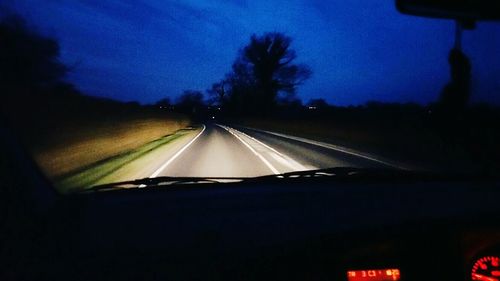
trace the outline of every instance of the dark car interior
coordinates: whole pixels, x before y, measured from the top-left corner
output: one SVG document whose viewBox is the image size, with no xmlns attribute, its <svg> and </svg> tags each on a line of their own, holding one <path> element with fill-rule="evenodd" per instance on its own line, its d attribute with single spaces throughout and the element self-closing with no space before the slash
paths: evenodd
<svg viewBox="0 0 500 281">
<path fill-rule="evenodd" d="M 2 145 L 11 147 L 2 159 L 4 175 L 2 190 L 2 280 L 25 280 L 166 280 L 347 280 L 347 271 L 399 270 L 401 280 L 470 280 L 473 264 L 480 258 L 490 256 L 497 257 L 500 240 L 500 213 L 498 180 L 464 177 L 409 176 L 361 174 L 357 176 L 275 179 L 237 183 L 207 184 L 139 188 L 71 195 L 57 195 L 7 130 L 2 128 Z"/>
<path fill-rule="evenodd" d="M 296 173 L 285 178 L 273 176 L 220 183 L 189 179 L 165 186 L 159 182 L 150 186 L 134 184 L 129 188 L 105 188 L 70 194 L 59 194 L 25 150 L 12 128 L 3 119 L 0 128 L 1 158 L 0 207 L 0 280 L 321 280 L 344 281 L 500 281 L 500 183 L 497 176 L 420 173 L 404 171 L 333 169 L 322 174 Z M 408 0 L 397 4 L 408 9 L 412 1 Z M 407 13 L 421 14 L 423 10 L 417 9 Z"/>
</svg>

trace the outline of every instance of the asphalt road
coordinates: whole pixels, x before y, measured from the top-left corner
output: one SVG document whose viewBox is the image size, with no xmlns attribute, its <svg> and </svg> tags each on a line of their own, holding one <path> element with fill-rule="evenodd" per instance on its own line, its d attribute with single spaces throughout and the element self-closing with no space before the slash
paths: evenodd
<svg viewBox="0 0 500 281">
<path fill-rule="evenodd" d="M 234 128 L 219 124 L 204 124 L 202 130 L 193 135 L 182 146 L 177 148 L 174 154 L 163 160 L 160 166 L 156 167 L 150 177 L 164 176 L 187 177 L 250 177 L 304 170 L 335 167 L 388 168 L 387 164 L 372 158 L 316 143 L 288 137 L 267 132 L 243 128 Z"/>
</svg>

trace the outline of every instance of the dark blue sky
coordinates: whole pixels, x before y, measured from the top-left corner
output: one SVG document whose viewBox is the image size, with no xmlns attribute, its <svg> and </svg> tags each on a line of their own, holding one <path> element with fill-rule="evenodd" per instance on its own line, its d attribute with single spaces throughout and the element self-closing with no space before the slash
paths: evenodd
<svg viewBox="0 0 500 281">
<path fill-rule="evenodd" d="M 239 48 L 247 43 L 251 34 L 272 31 L 284 32 L 294 38 L 293 44 L 298 54 L 298 62 L 309 64 L 315 74 L 298 91 L 299 97 L 306 101 L 311 98 L 322 97 L 337 105 L 360 104 L 370 100 L 390 102 L 414 102 L 425 103 L 435 100 L 448 78 L 447 54 L 453 43 L 454 26 L 451 21 L 422 19 L 398 14 L 392 1 L 354 0 L 278 0 L 187 0 L 183 1 L 163 0 L 89 0 L 73 1 L 51 0 L 3 0 L 5 6 L 19 13 L 42 32 L 59 40 L 64 62 L 75 68 L 68 78 L 86 93 L 128 101 L 152 102 L 166 96 L 176 97 L 185 89 L 205 90 L 228 72 Z M 480 23 L 477 29 L 464 35 L 464 49 L 473 62 L 473 100 L 500 103 L 500 23 Z"/>
</svg>

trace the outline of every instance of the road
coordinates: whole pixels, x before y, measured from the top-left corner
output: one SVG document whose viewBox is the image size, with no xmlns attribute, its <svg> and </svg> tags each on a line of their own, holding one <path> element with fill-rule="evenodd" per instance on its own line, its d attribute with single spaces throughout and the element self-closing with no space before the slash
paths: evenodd
<svg viewBox="0 0 500 281">
<path fill-rule="evenodd" d="M 295 139 L 266 132 L 243 128 L 235 128 L 215 123 L 203 125 L 200 130 L 188 137 L 172 151 L 147 169 L 150 174 L 149 177 L 168 176 L 182 177 L 250 177 L 304 170 L 344 166 L 344 167 L 387 168 L 387 164 L 370 157 L 337 149 L 316 143 L 309 143 L 299 139 Z"/>
</svg>

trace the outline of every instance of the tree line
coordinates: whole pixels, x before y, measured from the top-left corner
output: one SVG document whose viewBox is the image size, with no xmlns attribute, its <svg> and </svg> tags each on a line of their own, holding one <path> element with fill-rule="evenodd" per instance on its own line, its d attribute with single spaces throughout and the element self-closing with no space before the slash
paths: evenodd
<svg viewBox="0 0 500 281">
<path fill-rule="evenodd" d="M 164 108 L 191 114 L 196 114 L 205 110 L 207 106 L 222 108 L 228 113 L 251 114 L 258 112 L 262 114 L 271 112 L 280 106 L 302 104 L 296 96 L 297 88 L 310 77 L 312 72 L 308 66 L 295 63 L 297 56 L 295 50 L 291 48 L 292 39 L 282 33 L 275 32 L 264 34 L 260 36 L 255 35 L 251 36 L 249 43 L 239 51 L 230 71 L 208 89 L 205 93 L 194 90 L 185 90 L 180 97 L 174 101 L 167 97 L 158 101 L 156 105 Z M 0 94 L 6 110 L 11 104 L 22 104 L 31 100 L 38 100 L 56 96 L 60 99 L 68 99 L 93 98 L 85 96 L 73 85 L 65 80 L 67 73 L 72 69 L 60 61 L 60 46 L 56 40 L 42 35 L 28 25 L 23 18 L 15 14 L 5 14 L 0 20 Z"/>
<path fill-rule="evenodd" d="M 3 18 L 0 24 L 0 88 L 3 99 L 11 98 L 17 94 L 23 93 L 27 94 L 46 90 L 47 89 L 68 86 L 63 80 L 69 68 L 59 61 L 60 47 L 56 40 L 42 36 L 29 28 L 23 19 L 18 16 L 13 15 Z"/>
<path fill-rule="evenodd" d="M 16 14 L 6 12 L 0 14 L 0 113 L 7 116 L 16 115 L 16 119 L 43 109 L 47 109 L 44 115 L 50 115 L 56 111 L 70 115 L 81 114 L 85 118 L 91 118 L 96 112 L 109 113 L 130 109 L 139 110 L 145 108 L 137 102 L 122 102 L 110 99 L 89 96 L 79 91 L 77 87 L 66 80 L 67 74 L 73 70 L 60 60 L 60 46 L 57 40 L 43 35 L 31 26 L 20 16 Z"/>
<path fill-rule="evenodd" d="M 248 44 L 240 50 L 229 72 L 222 78 L 213 84 L 206 92 L 208 99 L 204 100 L 204 94 L 200 91 L 186 90 L 173 106 L 168 97 L 158 101 L 157 106 L 174 107 L 181 110 L 195 112 L 207 105 L 223 109 L 226 114 L 239 115 L 250 115 L 254 114 L 265 115 L 275 111 L 278 107 L 301 105 L 301 101 L 296 97 L 297 88 L 312 75 L 312 71 L 307 65 L 296 63 L 297 53 L 291 46 L 292 39 L 284 34 L 277 32 L 271 32 L 261 35 L 252 35 Z"/>
</svg>

